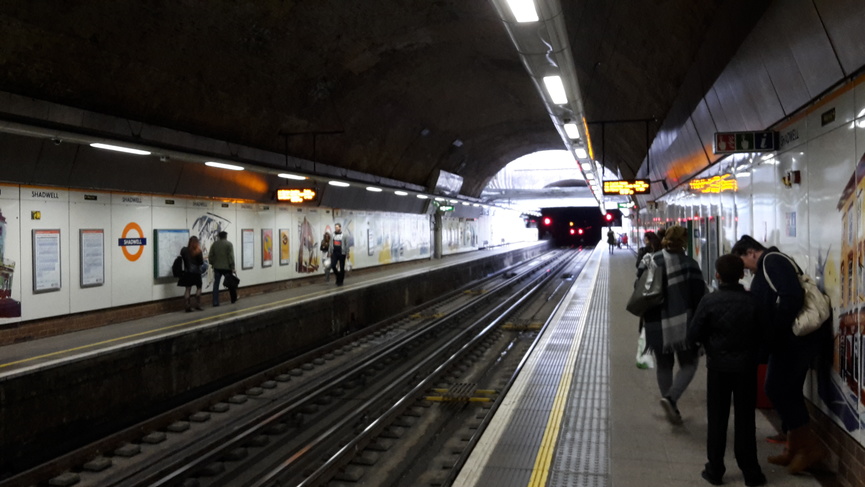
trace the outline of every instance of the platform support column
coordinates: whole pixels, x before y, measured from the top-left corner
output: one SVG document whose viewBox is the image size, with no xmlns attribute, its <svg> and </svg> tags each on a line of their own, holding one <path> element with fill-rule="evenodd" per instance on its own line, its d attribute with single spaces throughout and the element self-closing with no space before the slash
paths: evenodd
<svg viewBox="0 0 865 487">
<path fill-rule="evenodd" d="M 443 226 L 442 221 L 442 212 L 436 211 L 434 214 L 433 235 L 434 247 L 434 251 L 433 258 L 438 259 L 442 259 L 442 230 Z"/>
</svg>

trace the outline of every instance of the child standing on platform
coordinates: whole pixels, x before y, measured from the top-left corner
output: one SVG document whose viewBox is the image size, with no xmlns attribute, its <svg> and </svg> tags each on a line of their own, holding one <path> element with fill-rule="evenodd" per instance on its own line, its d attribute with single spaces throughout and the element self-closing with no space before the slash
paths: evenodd
<svg viewBox="0 0 865 487">
<path fill-rule="evenodd" d="M 689 338 L 705 347 L 707 359 L 707 416 L 708 421 L 707 444 L 707 462 L 701 476 L 712 485 L 722 485 L 725 471 L 724 459 L 731 400 L 732 394 L 734 411 L 734 454 L 747 486 L 766 485 L 766 478 L 762 471 L 757 458 L 755 416 L 758 356 L 762 335 L 757 303 L 738 281 L 744 276 L 744 265 L 739 257 L 725 254 L 717 259 L 715 276 L 719 283 L 718 291 L 704 296 L 697 307 L 689 328 Z"/>
</svg>

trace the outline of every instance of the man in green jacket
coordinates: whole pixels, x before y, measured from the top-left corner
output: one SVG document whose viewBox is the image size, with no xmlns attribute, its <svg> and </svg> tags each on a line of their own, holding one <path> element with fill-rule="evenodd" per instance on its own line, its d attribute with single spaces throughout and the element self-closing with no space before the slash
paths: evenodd
<svg viewBox="0 0 865 487">
<path fill-rule="evenodd" d="M 212 295 L 212 304 L 214 307 L 219 306 L 219 288 L 222 276 L 228 276 L 234 274 L 235 268 L 235 264 L 233 244 L 227 240 L 227 232 L 223 231 L 218 233 L 218 240 L 212 244 L 208 254 L 208 260 L 214 271 L 214 281 Z M 236 286 L 228 286 L 231 303 L 237 302 L 237 290 Z"/>
</svg>

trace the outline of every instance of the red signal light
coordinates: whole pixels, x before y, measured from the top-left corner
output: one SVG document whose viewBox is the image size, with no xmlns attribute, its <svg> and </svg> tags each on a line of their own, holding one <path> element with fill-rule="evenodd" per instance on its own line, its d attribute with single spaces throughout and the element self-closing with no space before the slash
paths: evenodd
<svg viewBox="0 0 865 487">
<path fill-rule="evenodd" d="M 579 235 L 583 235 L 584 231 L 582 228 L 579 228 L 577 231 Z"/>
<path fill-rule="evenodd" d="M 576 232 L 575 229 L 571 228 L 570 231 L 570 235 L 575 235 Z"/>
<path fill-rule="evenodd" d="M 608 213 L 606 213 L 605 216 L 605 218 L 607 222 L 611 222 L 613 219 L 613 218 L 612 214 Z"/>
<path fill-rule="evenodd" d="M 544 217 L 543 220 L 544 225 L 546 225 L 548 226 L 552 224 L 552 219 L 549 217 Z"/>
</svg>

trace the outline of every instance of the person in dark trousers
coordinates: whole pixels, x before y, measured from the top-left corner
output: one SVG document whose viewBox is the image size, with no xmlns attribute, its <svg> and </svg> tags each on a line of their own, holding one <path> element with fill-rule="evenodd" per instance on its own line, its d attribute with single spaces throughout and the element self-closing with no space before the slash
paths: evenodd
<svg viewBox="0 0 865 487">
<path fill-rule="evenodd" d="M 341 230 L 341 224 L 336 223 L 331 243 L 331 269 L 336 278 L 336 285 L 342 287 L 345 275 L 345 263 L 347 255 L 347 250 L 345 247 L 345 241 L 344 236 Z"/>
<path fill-rule="evenodd" d="M 214 271 L 214 281 L 212 295 L 212 304 L 214 307 L 219 306 L 219 288 L 222 278 L 235 272 L 235 264 L 233 244 L 227 240 L 227 232 L 223 231 L 218 233 L 218 240 L 212 244 L 208 254 L 208 259 Z M 229 291 L 231 303 L 237 302 L 237 290 L 233 287 L 229 287 Z"/>
<path fill-rule="evenodd" d="M 656 378 L 661 396 L 660 403 L 670 424 L 682 424 L 682 418 L 676 403 L 693 379 L 698 367 L 698 349 L 687 339 L 687 326 L 707 288 L 698 263 L 684 252 L 688 238 L 686 229 L 678 225 L 668 228 L 662 243 L 662 250 L 650 255 L 664 281 L 663 286 L 664 300 L 662 304 L 645 312 L 643 316 L 647 347 L 653 351 L 656 363 Z M 674 366 L 677 361 L 680 369 L 674 374 Z"/>
<path fill-rule="evenodd" d="M 609 228 L 607 234 L 607 242 L 609 247 L 609 251 L 611 255 L 613 254 L 615 246 L 617 245 L 617 240 L 615 234 L 611 228 Z"/>
<path fill-rule="evenodd" d="M 329 282 L 331 268 L 330 261 L 332 256 L 331 245 L 332 241 L 330 232 L 326 231 L 323 235 L 320 245 L 320 250 L 322 253 L 322 262 L 328 261 L 324 266 L 325 282 Z"/>
<path fill-rule="evenodd" d="M 738 281 L 744 277 L 744 264 L 736 255 L 728 254 L 717 258 L 715 265 L 715 277 L 719 283 L 719 291 L 703 296 L 689 326 L 689 340 L 702 345 L 706 354 L 707 380 L 707 462 L 701 476 L 713 485 L 722 485 L 725 471 L 724 461 L 731 397 L 734 409 L 734 454 L 747 486 L 766 485 L 766 479 L 757 460 L 755 414 L 757 391 L 757 377 L 758 355 L 763 335 L 757 303 Z"/>
<path fill-rule="evenodd" d="M 202 284 L 202 278 L 201 274 L 204 263 L 203 254 L 197 237 L 193 236 L 188 239 L 188 245 L 180 250 L 180 254 L 183 264 L 183 272 L 178 281 L 178 286 L 185 287 L 184 300 L 185 298 L 185 311 L 190 313 L 193 309 L 198 310 L 203 310 L 200 306 L 200 299 Z M 194 296 L 191 296 L 191 288 L 196 286 L 196 292 Z"/>
<path fill-rule="evenodd" d="M 758 301 L 767 330 L 766 338 L 769 355 L 765 385 L 765 391 L 781 419 L 782 431 L 787 433 L 787 444 L 783 454 L 768 457 L 769 463 L 788 467 L 789 473 L 798 473 L 819 463 L 826 454 L 826 450 L 812 428 L 803 393 L 804 384 L 811 364 L 820 349 L 819 332 L 799 337 L 793 333 L 792 326 L 804 302 L 804 292 L 797 277 L 801 270 L 783 255 L 776 247 L 767 248 L 748 235 L 743 235 L 730 252 L 739 257 L 754 276 L 749 290 Z M 766 278 L 767 274 L 777 290 L 773 290 Z"/>
</svg>

